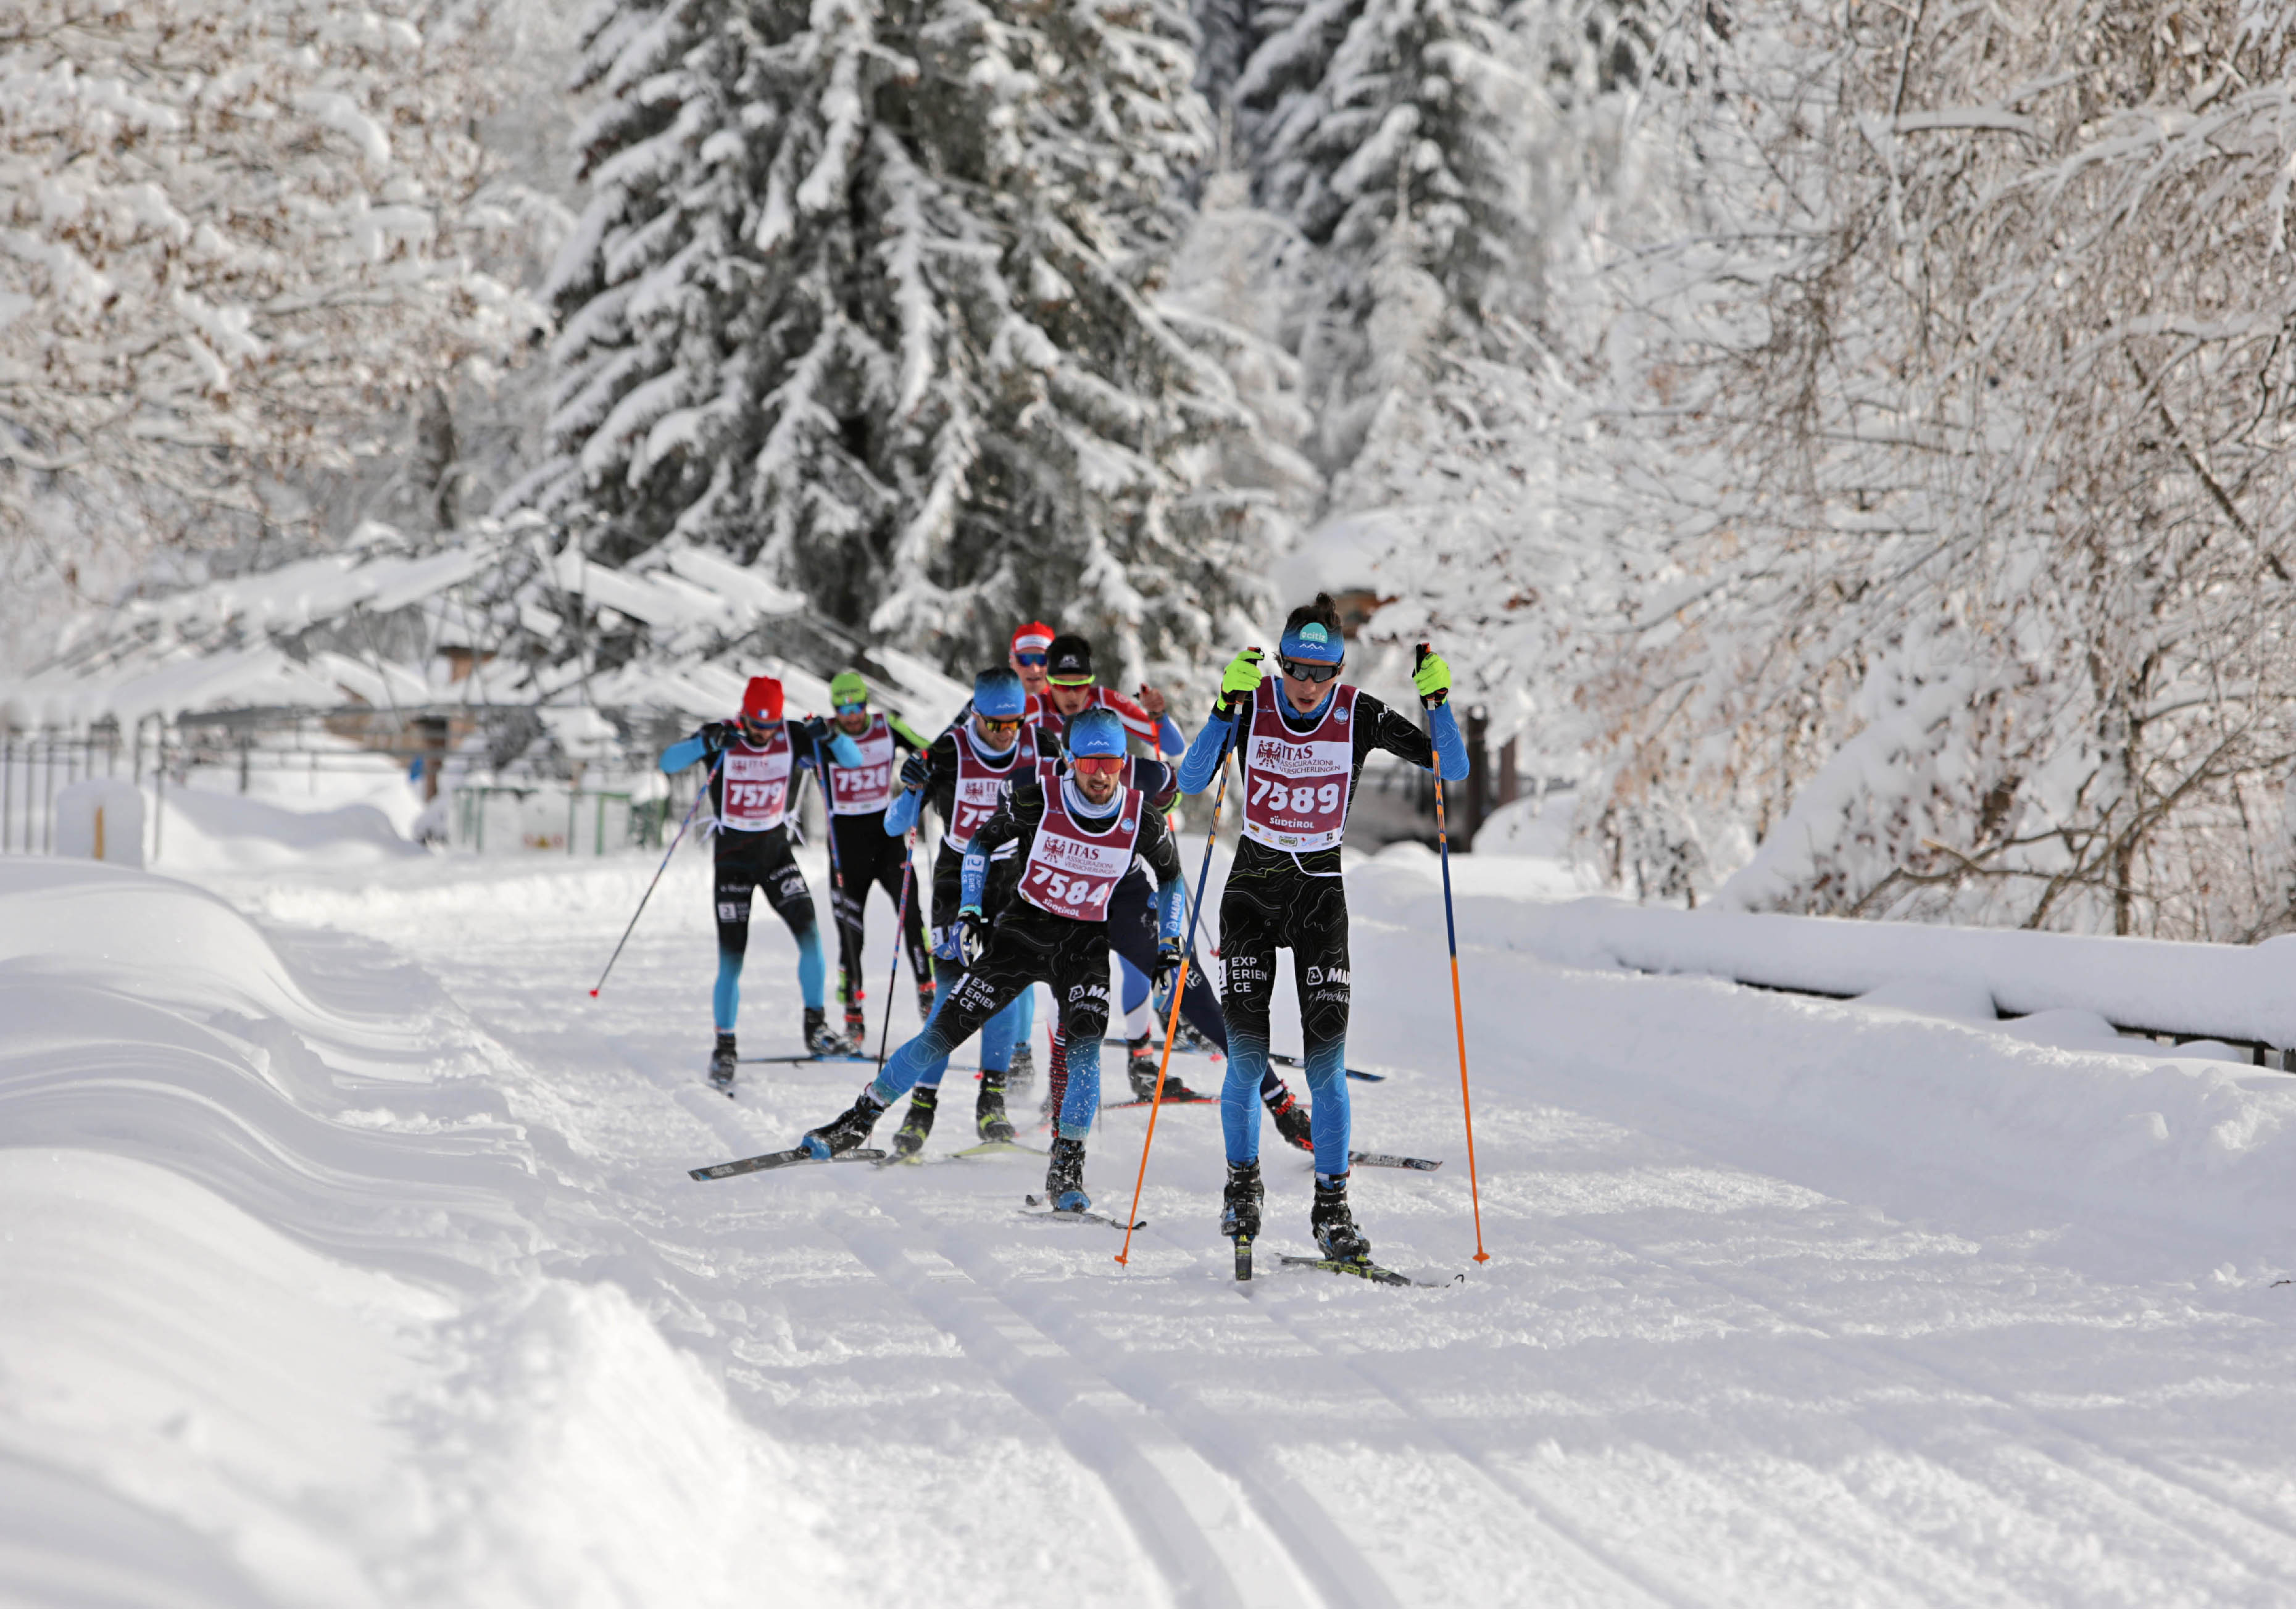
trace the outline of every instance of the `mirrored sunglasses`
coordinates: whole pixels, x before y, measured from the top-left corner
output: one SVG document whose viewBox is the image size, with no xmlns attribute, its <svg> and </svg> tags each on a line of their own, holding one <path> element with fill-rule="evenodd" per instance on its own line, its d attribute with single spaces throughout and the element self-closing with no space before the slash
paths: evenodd
<svg viewBox="0 0 2296 1609">
<path fill-rule="evenodd" d="M 1337 663 L 1324 664 L 1283 658 L 1278 662 L 1283 673 L 1292 677 L 1317 684 L 1332 680 L 1343 667 Z"/>
<path fill-rule="evenodd" d="M 1119 774 L 1125 762 L 1123 757 L 1110 755 L 1076 756 L 1073 760 L 1073 767 L 1078 774 L 1086 776 L 1105 776 Z"/>
<path fill-rule="evenodd" d="M 836 713 L 840 716 L 857 713 L 865 712 L 867 706 L 866 700 L 837 703 L 834 707 Z"/>
<path fill-rule="evenodd" d="M 994 718 L 980 714 L 977 718 L 987 730 L 996 733 L 1010 733 L 1017 731 L 1022 723 L 1021 718 Z"/>
<path fill-rule="evenodd" d="M 1039 653 L 1015 653 L 1013 657 L 1017 664 L 1024 668 L 1041 669 L 1048 663 L 1048 654 Z"/>
</svg>

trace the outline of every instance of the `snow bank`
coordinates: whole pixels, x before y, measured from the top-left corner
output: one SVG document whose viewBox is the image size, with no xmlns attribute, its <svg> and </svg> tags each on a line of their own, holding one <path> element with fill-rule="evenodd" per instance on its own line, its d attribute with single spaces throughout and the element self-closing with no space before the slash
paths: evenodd
<svg viewBox="0 0 2296 1609">
<path fill-rule="evenodd" d="M 420 972 L 363 940 L 318 933 L 274 938 L 213 896 L 161 877 L 84 861 L 0 859 L 0 1602 L 365 1606 L 414 1602 L 570 1605 L 746 1601 L 762 1562 L 798 1597 L 820 1602 L 841 1574 L 787 1456 L 734 1413 L 712 1371 L 669 1342 L 619 1285 L 576 1283 L 543 1266 L 552 1211 L 548 1174 L 493 1077 L 506 1058 Z"/>
<path fill-rule="evenodd" d="M 170 870 L 194 872 L 277 868 L 318 859 L 340 865 L 361 865 L 425 853 L 404 837 L 381 809 L 364 802 L 316 811 L 296 810 L 248 796 L 175 788 L 165 794 L 160 861 Z"/>
<path fill-rule="evenodd" d="M 1532 1052 L 1538 1064 L 1648 1091 L 1710 1143 L 1710 1125 L 1750 1123 L 1776 1143 L 1841 1158 L 1885 1157 L 1898 1175 L 1932 1168 L 2070 1205 L 2194 1227 L 2219 1242 L 2276 1241 L 2296 1212 L 2296 1079 L 2217 1059 L 2224 1053 L 2164 1056 L 2111 1032 L 2109 1021 L 2159 1012 L 2184 1032 L 2296 1037 L 2296 950 L 2274 942 L 2253 949 L 1641 908 L 1603 899 L 1547 904 L 1477 891 L 1457 899 L 1472 1054 L 1511 1055 L 1506 1024 L 1523 1015 L 1572 1026 L 1544 1035 Z M 1419 845 L 1395 845 L 1349 873 L 1356 918 L 1423 933 L 1439 954 L 1443 915 L 1436 858 Z M 1734 1031 L 1717 1036 L 1715 992 L 1738 979 L 1865 996 L 1834 1002 L 1744 991 L 1726 1014 Z M 1453 862 L 1462 889 L 1480 884 L 1485 870 Z M 1641 972 L 1700 973 L 1709 980 L 1653 981 Z M 1523 970 L 1504 959 L 1510 952 L 1553 965 Z M 1996 1008 L 2037 1014 L 2020 1022 L 1995 1022 Z"/>
</svg>

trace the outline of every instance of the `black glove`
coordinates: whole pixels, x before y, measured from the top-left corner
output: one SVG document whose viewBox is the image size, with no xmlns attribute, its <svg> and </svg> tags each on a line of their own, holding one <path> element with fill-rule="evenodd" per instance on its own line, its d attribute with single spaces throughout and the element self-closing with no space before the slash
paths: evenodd
<svg viewBox="0 0 2296 1609">
<path fill-rule="evenodd" d="M 1177 976 L 1182 964 L 1184 951 L 1181 940 L 1176 937 L 1160 940 L 1156 957 L 1152 986 L 1153 992 L 1159 996 L 1164 995 Z"/>
<path fill-rule="evenodd" d="M 988 943 L 991 925 L 982 913 L 968 909 L 960 911 L 956 922 L 959 958 L 967 970 L 975 965 Z"/>
<path fill-rule="evenodd" d="M 904 764 L 899 774 L 899 779 L 905 790 L 921 790 L 925 784 L 931 773 L 926 753 L 920 751 L 911 755 Z"/>
<path fill-rule="evenodd" d="M 733 742 L 735 730 L 732 724 L 721 721 L 712 721 L 703 724 L 700 733 L 707 751 L 713 755 L 722 751 Z"/>
</svg>

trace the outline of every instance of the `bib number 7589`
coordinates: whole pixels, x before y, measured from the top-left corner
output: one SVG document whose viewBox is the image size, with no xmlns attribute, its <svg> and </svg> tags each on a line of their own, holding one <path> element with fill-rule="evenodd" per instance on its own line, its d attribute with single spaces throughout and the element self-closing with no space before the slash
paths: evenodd
<svg viewBox="0 0 2296 1609">
<path fill-rule="evenodd" d="M 1274 810 L 1305 815 L 1320 810 L 1326 814 L 1339 809 L 1341 791 L 1339 783 L 1305 784 L 1295 786 L 1261 774 L 1254 777 L 1254 789 L 1250 802 Z"/>
</svg>

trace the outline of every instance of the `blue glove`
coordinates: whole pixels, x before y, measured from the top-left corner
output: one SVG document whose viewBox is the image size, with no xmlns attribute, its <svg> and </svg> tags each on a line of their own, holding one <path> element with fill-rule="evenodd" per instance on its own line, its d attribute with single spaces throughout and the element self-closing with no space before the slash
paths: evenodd
<svg viewBox="0 0 2296 1609">
<path fill-rule="evenodd" d="M 1152 991 L 1160 997 L 1166 995 L 1182 964 L 1184 948 L 1177 938 L 1165 938 L 1159 943 L 1152 984 Z"/>
</svg>

